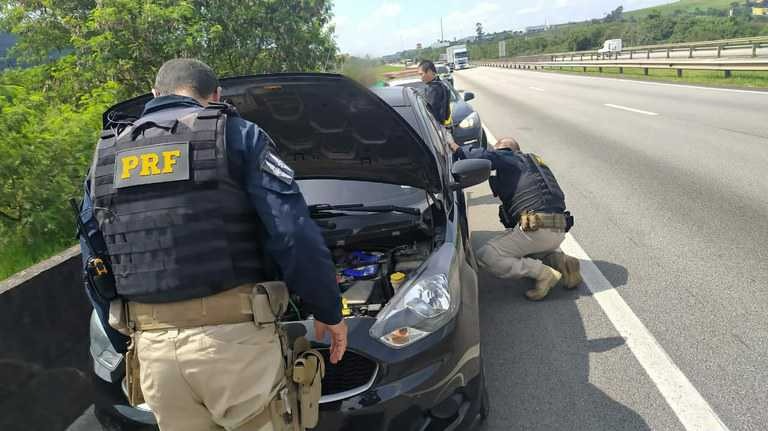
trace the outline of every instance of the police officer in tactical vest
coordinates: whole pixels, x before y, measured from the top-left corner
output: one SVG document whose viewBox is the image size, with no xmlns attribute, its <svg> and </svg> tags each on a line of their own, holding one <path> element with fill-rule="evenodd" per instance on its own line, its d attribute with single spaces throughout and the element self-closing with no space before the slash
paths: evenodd
<svg viewBox="0 0 768 431">
<path fill-rule="evenodd" d="M 499 215 L 502 223 L 507 229 L 504 233 L 492 239 L 477 252 L 478 261 L 495 277 L 513 279 L 527 277 L 536 280 L 535 288 L 526 291 L 526 297 L 531 300 L 542 300 L 562 278 L 564 287 L 571 289 L 577 287 L 582 281 L 578 260 L 557 250 L 574 221 L 566 209 L 564 194 L 550 169 L 538 155 L 521 152 L 518 143 L 512 138 L 503 138 L 495 144 L 495 151 L 459 146 L 452 141 L 450 147 L 461 158 L 479 158 L 489 160 L 496 175 L 489 180 L 493 194 L 500 199 Z"/>
<path fill-rule="evenodd" d="M 425 60 L 420 63 L 418 67 L 421 80 L 427 85 L 425 96 L 428 105 L 428 109 L 439 123 L 447 127 L 452 126 L 451 121 L 450 94 L 446 83 L 438 78 L 435 64 L 431 61 Z"/>
<path fill-rule="evenodd" d="M 93 244 L 102 244 L 106 250 L 93 250 L 83 242 L 84 258 L 100 252 L 107 255 L 114 275 L 117 295 L 106 312 L 104 298 L 89 291 L 99 315 L 130 336 L 132 341 L 125 358 L 131 404 L 144 400 L 154 412 L 161 430 L 297 430 L 296 398 L 287 379 L 296 357 L 285 357 L 290 348 L 276 321 L 289 301 L 287 288 L 300 297 L 315 317 L 316 336 L 330 335 L 332 364 L 340 361 L 346 349 L 347 336 L 333 262 L 320 232 L 312 220 L 290 167 L 277 156 L 275 145 L 260 127 L 239 117 L 232 107 L 220 102 L 221 89 L 212 68 L 194 59 L 173 59 L 159 69 L 153 91 L 154 99 L 147 103 L 140 118 L 118 133 L 103 132 L 95 154 L 81 215 Z M 293 374 L 296 384 L 303 377 Z"/>
</svg>

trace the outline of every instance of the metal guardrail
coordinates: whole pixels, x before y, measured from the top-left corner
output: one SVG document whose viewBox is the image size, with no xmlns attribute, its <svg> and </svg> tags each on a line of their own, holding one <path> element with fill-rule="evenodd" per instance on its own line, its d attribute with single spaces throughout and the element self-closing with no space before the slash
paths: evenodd
<svg viewBox="0 0 768 431">
<path fill-rule="evenodd" d="M 599 53 L 598 50 L 579 51 L 560 53 L 548 53 L 544 54 L 509 58 L 510 61 L 573 61 L 578 60 L 583 62 L 588 55 L 590 61 L 602 59 L 615 59 L 618 55 L 629 54 L 630 59 L 634 59 L 636 54 L 645 54 L 645 59 L 650 59 L 651 54 L 661 52 L 666 53 L 666 58 L 671 58 L 671 53 L 688 51 L 688 58 L 694 58 L 694 53 L 702 51 L 715 51 L 717 58 L 721 58 L 724 51 L 736 49 L 752 49 L 752 57 L 757 57 L 758 49 L 768 46 L 768 36 L 757 36 L 753 37 L 718 40 L 712 41 L 690 42 L 626 47 L 619 53 Z"/>
<path fill-rule="evenodd" d="M 484 66 L 518 69 L 535 70 L 549 68 L 580 67 L 585 71 L 589 68 L 597 68 L 600 73 L 605 68 L 618 68 L 621 74 L 625 68 L 639 68 L 644 70 L 644 74 L 648 75 L 650 69 L 657 69 L 676 70 L 679 77 L 683 75 L 683 70 L 704 70 L 723 71 L 726 78 L 731 77 L 732 71 L 768 71 L 768 59 L 743 60 L 734 59 L 732 60 L 686 60 L 673 62 L 666 60 L 645 60 L 623 61 L 612 60 L 606 61 L 587 61 L 525 62 L 506 61 L 482 62 L 477 64 Z"/>
</svg>

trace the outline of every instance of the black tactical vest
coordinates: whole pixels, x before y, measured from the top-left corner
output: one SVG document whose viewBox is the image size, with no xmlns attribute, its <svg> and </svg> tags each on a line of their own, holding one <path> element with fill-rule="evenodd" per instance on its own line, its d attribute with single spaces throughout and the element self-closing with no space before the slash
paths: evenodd
<svg viewBox="0 0 768 431">
<path fill-rule="evenodd" d="M 249 203 L 242 178 L 237 173 L 242 172 L 226 155 L 226 127 L 228 110 L 226 105 L 215 105 L 207 108 L 169 111 L 170 117 L 182 112 L 175 119 L 155 115 L 140 119 L 117 136 L 106 130 L 98 144 L 91 179 L 95 214 L 105 239 L 115 275 L 118 294 L 128 300 L 149 303 L 169 302 L 208 296 L 244 283 L 265 281 L 264 257 L 261 249 L 263 226 Z"/>
<path fill-rule="evenodd" d="M 503 150 L 504 158 L 510 158 L 508 162 L 513 162 L 516 168 L 509 166 L 509 171 L 503 166 L 497 168 L 497 179 L 491 183 L 493 193 L 501 198 L 503 203 L 503 208 L 509 220 L 513 223 L 517 223 L 522 213 L 526 211 L 535 211 L 555 213 L 561 213 L 566 210 L 564 194 L 550 169 L 537 155 Z"/>
</svg>

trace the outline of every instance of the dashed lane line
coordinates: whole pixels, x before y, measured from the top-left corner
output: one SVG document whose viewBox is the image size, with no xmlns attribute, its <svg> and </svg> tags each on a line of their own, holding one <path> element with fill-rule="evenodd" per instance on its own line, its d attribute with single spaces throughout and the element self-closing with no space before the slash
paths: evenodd
<svg viewBox="0 0 768 431">
<path fill-rule="evenodd" d="M 656 113 L 637 109 L 613 104 L 604 104 L 604 106 L 616 109 L 632 112 L 650 116 L 657 116 L 660 114 Z"/>
</svg>

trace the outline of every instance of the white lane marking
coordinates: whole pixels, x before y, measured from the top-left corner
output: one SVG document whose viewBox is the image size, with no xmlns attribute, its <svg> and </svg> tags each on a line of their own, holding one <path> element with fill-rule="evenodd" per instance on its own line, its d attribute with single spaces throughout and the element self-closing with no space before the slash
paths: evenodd
<svg viewBox="0 0 768 431">
<path fill-rule="evenodd" d="M 534 87 L 532 86 L 528 88 L 538 91 L 543 92 L 545 91 L 545 90 L 541 88 L 538 87 Z"/>
<path fill-rule="evenodd" d="M 604 104 L 604 106 L 627 111 L 646 115 L 651 116 L 657 116 L 660 114 L 656 113 L 632 108 L 619 105 L 611 104 Z"/>
<path fill-rule="evenodd" d="M 562 251 L 581 260 L 581 272 L 587 287 L 621 336 L 625 338 L 625 342 L 687 431 L 728 431 L 716 413 L 664 350 L 611 284 L 604 276 L 571 234 L 567 234 L 565 240 L 561 246 Z M 484 125 L 485 132 L 490 143 L 497 141 L 492 132 Z"/>
<path fill-rule="evenodd" d="M 555 77 L 561 77 L 567 79 L 599 79 L 615 81 L 623 83 L 645 85 L 658 86 L 675 87 L 687 89 L 696 89 L 723 92 L 742 93 L 768 96 L 768 91 L 732 89 L 728 88 L 709 87 L 681 84 L 643 81 L 632 79 L 622 79 L 606 77 L 569 75 L 556 73 L 551 73 L 548 75 Z M 504 71 L 526 73 L 539 73 L 537 72 L 529 72 L 525 70 L 505 69 L 494 68 L 488 67 L 488 69 Z"/>
<path fill-rule="evenodd" d="M 728 429 L 711 407 L 669 356 L 632 310 L 572 236 L 569 233 L 561 246 L 562 251 L 580 259 L 582 276 L 593 296 L 622 337 L 624 337 L 628 346 L 674 412 L 686 430 L 693 431 L 727 431 Z"/>
<path fill-rule="evenodd" d="M 489 146 L 493 146 L 497 141 L 497 140 L 493 134 L 489 129 L 487 126 L 483 125 L 488 143 L 489 143 Z"/>
</svg>

